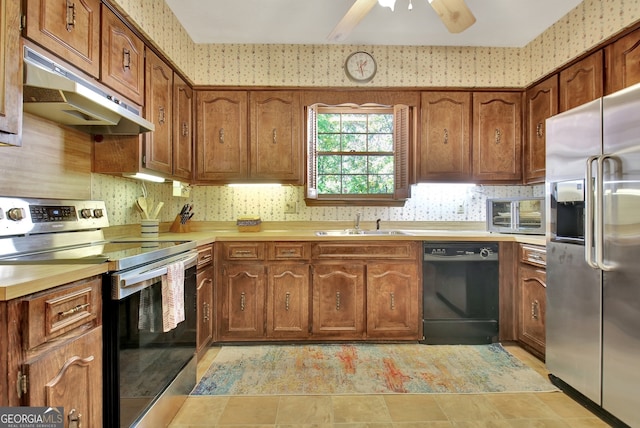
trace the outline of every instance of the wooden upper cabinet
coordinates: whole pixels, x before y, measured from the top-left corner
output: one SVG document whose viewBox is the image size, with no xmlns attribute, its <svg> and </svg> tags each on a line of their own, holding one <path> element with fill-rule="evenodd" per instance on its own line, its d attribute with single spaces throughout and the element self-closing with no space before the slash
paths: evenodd
<svg viewBox="0 0 640 428">
<path fill-rule="evenodd" d="M 470 139 L 471 121 L 471 92 L 423 92 L 421 96 L 421 136 L 417 151 L 417 180 L 468 180 L 471 175 Z"/>
<path fill-rule="evenodd" d="M 475 92 L 473 96 L 473 178 L 480 181 L 503 181 L 516 182 L 522 180 L 521 156 L 522 148 L 522 127 L 521 123 L 522 109 L 521 93 L 517 92 Z"/>
<path fill-rule="evenodd" d="M 144 59 L 144 42 L 137 37 L 112 11 L 102 5 L 102 35 L 101 74 L 100 78 L 103 83 L 139 105 L 144 103 L 144 80 L 145 76 Z"/>
<path fill-rule="evenodd" d="M 625 36 L 606 47 L 605 50 L 606 71 L 605 76 L 605 91 L 607 95 L 640 82 L 640 29 Z"/>
<path fill-rule="evenodd" d="M 559 111 L 563 112 L 596 99 L 603 95 L 603 52 L 599 50 L 578 62 L 560 72 L 559 85 Z"/>
<path fill-rule="evenodd" d="M 545 178 L 546 148 L 546 119 L 556 114 L 558 110 L 558 75 L 553 75 L 526 91 L 525 97 L 526 107 L 526 134 L 524 150 L 524 179 L 525 183 L 531 183 L 544 182 Z"/>
<path fill-rule="evenodd" d="M 193 90 L 179 76 L 174 74 L 173 99 L 173 115 L 174 119 L 173 134 L 173 175 L 179 178 L 192 179 L 193 147 L 193 105 L 194 101 Z"/>
<path fill-rule="evenodd" d="M 198 91 L 196 95 L 196 180 L 226 181 L 246 178 L 248 169 L 247 128 L 247 116 L 248 96 L 246 92 L 240 91 Z"/>
<path fill-rule="evenodd" d="M 25 0 L 26 24 L 23 35 L 54 53 L 58 56 L 87 73 L 97 78 L 99 77 L 100 61 L 100 0 Z"/>
<path fill-rule="evenodd" d="M 250 93 L 250 178 L 260 180 L 273 180 L 295 184 L 302 184 L 303 174 L 302 161 L 303 157 L 302 112 L 299 93 L 291 91 L 259 91 Z"/>
<path fill-rule="evenodd" d="M 22 73 L 23 63 L 20 50 L 21 43 L 20 36 L 20 0 L 0 0 L 0 132 L 0 144 L 21 145 L 22 111 Z"/>
<path fill-rule="evenodd" d="M 145 117 L 155 125 L 155 131 L 144 134 L 145 148 L 145 167 L 154 171 L 168 174 L 172 174 L 172 114 L 173 70 L 151 50 L 147 50 L 146 67 L 146 80 Z"/>
</svg>

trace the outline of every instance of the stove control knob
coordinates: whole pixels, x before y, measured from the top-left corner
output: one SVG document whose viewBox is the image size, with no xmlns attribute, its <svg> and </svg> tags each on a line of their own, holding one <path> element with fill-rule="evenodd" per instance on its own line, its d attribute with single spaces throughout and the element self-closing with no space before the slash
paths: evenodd
<svg viewBox="0 0 640 428">
<path fill-rule="evenodd" d="M 14 221 L 19 221 L 23 219 L 24 219 L 24 210 L 21 208 L 12 208 L 7 211 L 7 218 Z"/>
<path fill-rule="evenodd" d="M 92 217 L 92 213 L 91 209 L 82 209 L 81 208 L 80 213 L 81 218 L 86 219 L 90 218 Z"/>
<path fill-rule="evenodd" d="M 480 255 L 482 258 L 486 258 L 490 256 L 493 253 L 491 249 L 487 248 L 482 248 L 480 251 Z"/>
<path fill-rule="evenodd" d="M 104 216 L 103 211 L 102 209 L 94 209 L 93 212 L 93 216 L 96 218 L 102 218 Z"/>
</svg>

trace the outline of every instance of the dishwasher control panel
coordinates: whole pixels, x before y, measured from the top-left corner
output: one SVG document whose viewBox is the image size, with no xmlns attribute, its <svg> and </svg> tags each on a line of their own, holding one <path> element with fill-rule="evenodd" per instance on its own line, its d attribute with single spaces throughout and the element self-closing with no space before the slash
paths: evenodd
<svg viewBox="0 0 640 428">
<path fill-rule="evenodd" d="M 498 260 L 498 244 L 491 242 L 423 242 L 423 252 L 425 260 L 430 259 L 452 258 L 457 260 L 461 259 L 472 260 Z"/>
</svg>

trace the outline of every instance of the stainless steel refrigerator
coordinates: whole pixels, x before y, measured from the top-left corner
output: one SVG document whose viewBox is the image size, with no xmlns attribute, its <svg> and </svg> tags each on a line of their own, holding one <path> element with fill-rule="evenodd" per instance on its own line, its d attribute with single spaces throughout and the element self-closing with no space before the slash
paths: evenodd
<svg viewBox="0 0 640 428">
<path fill-rule="evenodd" d="M 616 425 L 621 422 L 634 427 L 640 426 L 640 84 L 547 119 L 546 169 L 547 271 L 546 344 L 546 365 L 555 383 L 580 398 L 590 405 Z"/>
</svg>

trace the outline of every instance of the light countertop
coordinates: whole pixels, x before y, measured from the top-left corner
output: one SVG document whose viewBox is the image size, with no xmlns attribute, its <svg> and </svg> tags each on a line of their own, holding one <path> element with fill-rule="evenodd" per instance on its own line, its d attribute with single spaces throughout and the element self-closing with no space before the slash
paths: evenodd
<svg viewBox="0 0 640 428">
<path fill-rule="evenodd" d="M 353 228 L 353 224 L 345 222 L 331 222 L 317 223 L 295 222 L 263 223 L 261 232 L 239 232 L 235 224 L 228 222 L 202 222 L 193 224 L 189 233 L 173 233 L 168 231 L 170 224 L 161 224 L 160 240 L 184 240 L 195 241 L 198 246 L 205 245 L 218 241 L 348 241 L 368 240 L 383 241 L 389 240 L 452 241 L 478 241 L 511 242 L 545 245 L 545 237 L 538 235 L 523 235 L 490 233 L 482 229 L 483 223 L 408 222 L 384 223 L 381 229 L 401 230 L 407 233 L 402 235 L 364 235 L 316 236 L 316 230 L 341 230 Z M 107 272 L 107 263 L 101 264 L 84 264 L 4 265 L 0 265 L 0 300 L 1 302 Z M 139 224 L 129 226 L 119 226 L 104 232 L 107 238 L 120 237 L 139 238 Z M 375 229 L 375 225 L 363 222 L 362 229 L 369 230 Z"/>
</svg>

